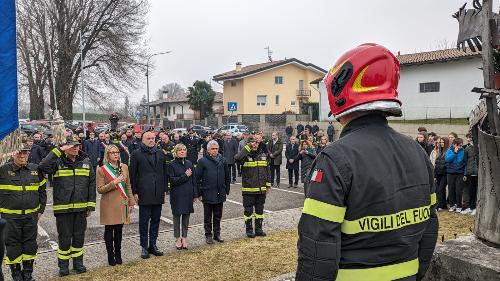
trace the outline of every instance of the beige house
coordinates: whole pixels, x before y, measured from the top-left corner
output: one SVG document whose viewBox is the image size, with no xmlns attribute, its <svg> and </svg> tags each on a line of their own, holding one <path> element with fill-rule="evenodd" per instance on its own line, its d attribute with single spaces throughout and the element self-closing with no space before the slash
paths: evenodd
<svg viewBox="0 0 500 281">
<path fill-rule="evenodd" d="M 311 63 L 306 63 L 294 58 L 269 62 L 259 64 L 244 66 L 238 62 L 234 70 L 213 76 L 213 80 L 223 84 L 224 100 L 224 114 L 229 115 L 229 103 L 236 104 L 237 110 L 231 114 L 280 114 L 287 111 L 297 113 L 303 113 L 304 109 L 313 105 L 318 109 L 319 97 L 319 92 L 314 88 L 310 86 L 310 82 L 324 76 L 327 71 Z"/>
</svg>

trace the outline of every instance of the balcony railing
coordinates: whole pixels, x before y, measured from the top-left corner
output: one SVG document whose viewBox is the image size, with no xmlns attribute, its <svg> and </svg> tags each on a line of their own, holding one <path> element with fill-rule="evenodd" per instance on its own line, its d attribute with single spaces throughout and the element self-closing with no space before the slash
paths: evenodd
<svg viewBox="0 0 500 281">
<path fill-rule="evenodd" d="M 299 89 L 301 90 L 297 90 L 297 97 L 310 97 L 311 95 L 311 90 L 303 89 Z"/>
</svg>

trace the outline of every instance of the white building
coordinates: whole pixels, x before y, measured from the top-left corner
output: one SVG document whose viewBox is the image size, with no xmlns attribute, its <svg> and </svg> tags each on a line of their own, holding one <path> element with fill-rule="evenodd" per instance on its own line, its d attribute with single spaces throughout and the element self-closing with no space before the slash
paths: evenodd
<svg viewBox="0 0 500 281">
<path fill-rule="evenodd" d="M 456 49 L 448 49 L 436 51 L 398 55 L 401 67 L 400 79 L 398 89 L 399 97 L 403 104 L 403 118 L 408 119 L 447 118 L 467 118 L 472 109 L 478 102 L 479 94 L 471 93 L 472 87 L 483 87 L 482 66 L 482 60 L 480 52 L 463 51 Z M 318 87 L 321 93 L 320 110 L 320 121 L 333 121 L 333 117 L 328 118 L 329 108 L 325 85 L 320 81 Z"/>
</svg>

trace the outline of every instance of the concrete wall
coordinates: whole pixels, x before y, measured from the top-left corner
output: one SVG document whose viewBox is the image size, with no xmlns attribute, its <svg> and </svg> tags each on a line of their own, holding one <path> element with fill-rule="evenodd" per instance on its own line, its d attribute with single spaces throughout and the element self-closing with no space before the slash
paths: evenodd
<svg viewBox="0 0 500 281">
<path fill-rule="evenodd" d="M 470 58 L 456 61 L 401 67 L 400 81 L 398 87 L 399 97 L 403 104 L 403 119 L 412 120 L 438 118 L 465 118 L 469 116 L 471 110 L 478 102 L 479 95 L 469 92 L 474 87 L 482 87 L 483 83 L 482 72 L 479 68 L 482 64 L 481 58 Z M 320 101 L 320 120 L 325 121 L 332 120 L 333 117 L 329 118 L 327 116 L 330 111 L 326 89 L 322 81 L 319 86 L 321 100 Z M 440 92 L 420 93 L 420 83 L 425 83 L 428 82 L 440 82 Z"/>
<path fill-rule="evenodd" d="M 225 114 L 228 115 L 227 106 L 227 102 L 238 102 L 238 111 L 234 114 L 278 114 L 288 110 L 299 112 L 299 102 L 297 98 L 297 90 L 299 90 L 299 80 L 304 80 L 304 90 L 310 90 L 311 92 L 308 102 L 319 102 L 319 94 L 308 84 L 313 80 L 323 76 L 323 74 L 302 67 L 292 63 L 254 75 L 236 81 L 236 86 L 231 86 L 231 81 L 224 81 L 224 96 Z M 257 106 L 257 95 L 267 95 L 266 106 Z M 275 84 L 275 76 L 283 76 L 283 84 Z M 275 99 L 279 94 L 279 104 L 276 104 Z M 296 105 L 291 105 L 293 100 Z"/>
</svg>

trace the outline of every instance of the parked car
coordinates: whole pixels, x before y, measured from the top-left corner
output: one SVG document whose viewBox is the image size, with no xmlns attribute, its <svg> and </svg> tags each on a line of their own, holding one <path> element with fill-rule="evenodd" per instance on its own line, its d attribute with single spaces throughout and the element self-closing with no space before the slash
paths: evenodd
<svg viewBox="0 0 500 281">
<path fill-rule="evenodd" d="M 24 124 L 20 124 L 21 131 L 25 133 L 29 136 L 33 135 L 34 133 L 38 131 L 38 129 L 35 125 L 27 123 L 22 123 Z"/>
<path fill-rule="evenodd" d="M 110 124 L 104 123 L 100 123 L 102 124 L 96 124 L 98 125 L 94 128 L 94 132 L 98 134 L 102 132 L 105 132 L 111 130 L 111 128 Z"/>
<path fill-rule="evenodd" d="M 218 129 L 218 132 L 223 133 L 229 132 L 234 136 L 238 133 L 242 133 L 247 132 L 249 131 L 247 126 L 245 125 L 237 124 L 233 124 L 229 123 L 229 124 L 223 126 Z"/>
<path fill-rule="evenodd" d="M 186 135 L 188 131 L 187 130 L 186 128 L 176 128 L 172 130 L 172 132 L 177 133 L 179 133 L 182 137 L 182 135 Z"/>
<path fill-rule="evenodd" d="M 209 131 L 206 127 L 199 125 L 193 125 L 191 128 L 197 135 L 201 137 L 205 137 L 208 133 Z"/>
</svg>

